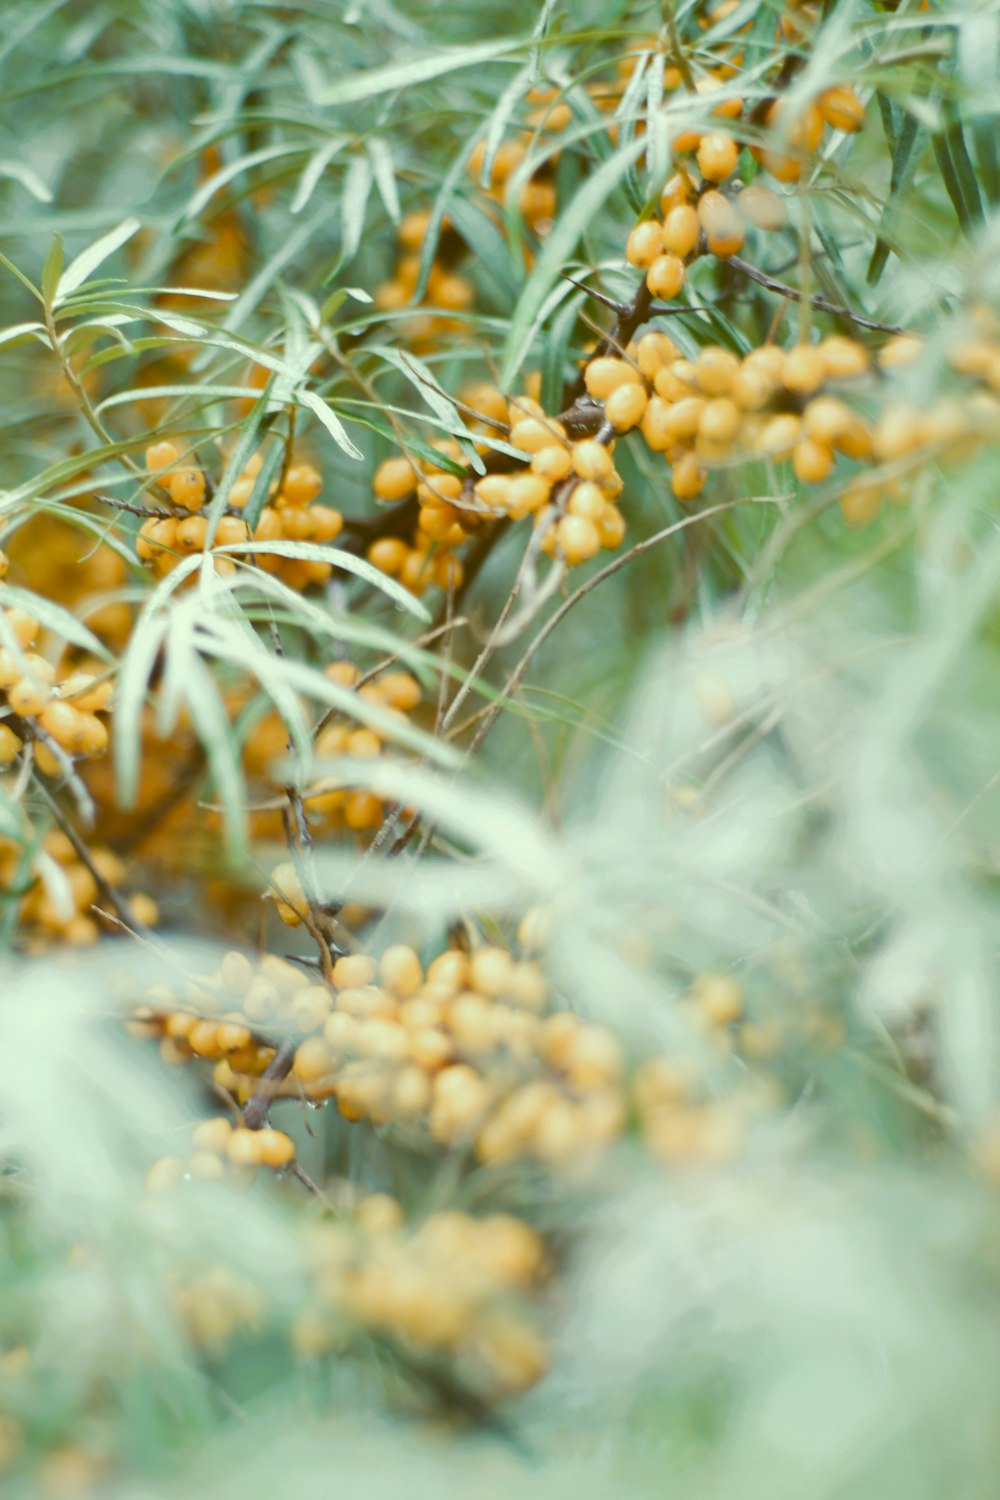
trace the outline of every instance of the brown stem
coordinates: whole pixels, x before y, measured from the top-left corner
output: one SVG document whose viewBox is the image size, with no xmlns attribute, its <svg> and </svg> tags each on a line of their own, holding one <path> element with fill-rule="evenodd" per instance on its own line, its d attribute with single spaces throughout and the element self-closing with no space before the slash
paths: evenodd
<svg viewBox="0 0 1000 1500">
<path fill-rule="evenodd" d="M 767 289 L 795 302 L 807 301 L 811 308 L 845 319 L 857 325 L 871 330 L 893 334 L 899 334 L 905 331 L 900 327 L 869 319 L 844 307 L 831 303 L 821 296 L 813 295 L 806 298 L 801 291 L 773 278 L 737 256 L 729 256 L 725 261 L 753 281 Z"/>
<path fill-rule="evenodd" d="M 283 1082 L 291 1070 L 296 1050 L 295 1043 L 287 1040 L 282 1042 L 261 1077 L 255 1092 L 244 1108 L 243 1115 L 243 1126 L 249 1129 L 260 1129 L 268 1118 L 270 1107 Z"/>
</svg>

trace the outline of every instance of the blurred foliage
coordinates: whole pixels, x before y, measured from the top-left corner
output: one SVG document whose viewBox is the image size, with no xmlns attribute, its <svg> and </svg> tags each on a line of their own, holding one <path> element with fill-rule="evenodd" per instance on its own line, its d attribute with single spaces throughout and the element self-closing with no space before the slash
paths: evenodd
<svg viewBox="0 0 1000 1500">
<path fill-rule="evenodd" d="M 432 5 L 420 0 L 9 0 L 0 47 L 0 421 L 4 435 L 0 604 L 0 1475 L 10 1496 L 252 1496 L 346 1485 L 361 1496 L 670 1494 L 700 1499 L 993 1496 L 998 1462 L 1000 1262 L 1000 847 L 996 456 L 1000 430 L 1000 9 L 993 3 L 653 4 L 640 0 Z M 515 434 L 526 399 L 609 453 L 611 393 L 588 394 L 598 360 L 638 362 L 645 328 L 667 332 L 695 390 L 706 347 L 745 373 L 760 347 L 854 349 L 859 379 L 782 387 L 780 415 L 808 422 L 811 397 L 843 393 L 865 442 L 809 473 L 802 433 L 774 452 L 741 409 L 745 449 L 667 449 L 621 431 L 598 545 L 546 544 L 576 480 L 531 511 L 473 515 L 479 479 L 527 472 Z M 700 134 L 724 129 L 741 150 L 722 196 L 764 187 L 781 223 L 716 253 L 703 217 L 674 298 L 649 293 L 630 233 L 666 217 L 675 165 L 696 180 Z M 439 1058 L 398 1067 L 403 1007 L 423 1003 Z M 807 151 L 785 126 L 847 86 L 847 129 L 823 119 Z M 415 531 L 448 480 L 458 505 L 433 540 Z M 540 1108 L 516 1130 L 504 1108 L 532 1088 Z M 678 486 L 683 459 L 704 459 L 703 491 Z M 50 682 L 87 720 L 48 717 Z M 448 1114 L 436 1079 L 463 1074 Z"/>
</svg>

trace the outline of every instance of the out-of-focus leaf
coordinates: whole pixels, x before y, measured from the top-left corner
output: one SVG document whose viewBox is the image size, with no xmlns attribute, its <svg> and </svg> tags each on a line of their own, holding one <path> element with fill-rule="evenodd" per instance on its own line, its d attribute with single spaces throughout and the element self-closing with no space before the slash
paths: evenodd
<svg viewBox="0 0 1000 1500">
<path fill-rule="evenodd" d="M 579 239 L 596 211 L 622 182 L 627 169 L 644 147 L 644 142 L 633 141 L 615 151 L 587 181 L 551 230 L 513 312 L 499 379 L 502 389 L 508 389 L 521 366 L 534 333 L 537 318 L 553 285 Z"/>
<path fill-rule="evenodd" d="M 56 289 L 55 300 L 62 300 L 78 289 L 107 258 L 113 254 L 132 238 L 141 226 L 137 218 L 129 217 L 73 259 L 59 278 Z"/>
<path fill-rule="evenodd" d="M 366 70 L 327 86 L 317 94 L 317 103 L 326 106 L 338 106 L 397 92 L 454 72 L 481 65 L 522 50 L 526 44 L 522 41 L 496 40 L 462 47 L 442 47 L 424 55 Z"/>
</svg>

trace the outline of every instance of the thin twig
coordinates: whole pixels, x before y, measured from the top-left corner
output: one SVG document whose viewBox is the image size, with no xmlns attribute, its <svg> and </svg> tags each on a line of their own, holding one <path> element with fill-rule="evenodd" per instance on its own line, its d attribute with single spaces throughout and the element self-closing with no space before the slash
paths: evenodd
<svg viewBox="0 0 1000 1500">
<path fill-rule="evenodd" d="M 294 1061 L 296 1046 L 294 1042 L 285 1039 L 279 1046 L 274 1056 L 261 1076 L 257 1088 L 243 1110 L 243 1126 L 249 1129 L 260 1129 L 267 1121 L 271 1104 L 279 1091 L 281 1085 L 290 1072 Z"/>
<path fill-rule="evenodd" d="M 737 256 L 728 256 L 726 262 L 760 285 L 792 301 L 805 302 L 812 308 L 845 319 L 870 330 L 900 335 L 904 331 L 901 327 L 887 324 L 867 318 L 846 308 L 832 303 L 818 295 L 805 296 L 801 291 L 773 278 Z"/>
</svg>

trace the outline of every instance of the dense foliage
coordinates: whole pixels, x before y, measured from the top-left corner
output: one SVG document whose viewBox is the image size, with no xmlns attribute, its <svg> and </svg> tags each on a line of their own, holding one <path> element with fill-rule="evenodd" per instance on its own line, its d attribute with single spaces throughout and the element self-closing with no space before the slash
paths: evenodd
<svg viewBox="0 0 1000 1500">
<path fill-rule="evenodd" d="M 507 0 L 448 7 L 419 0 L 11 0 L 0 45 L 4 486 L 0 499 L 0 1469 L 10 1496 L 217 1497 L 293 1493 L 602 1495 L 936 1497 L 992 1495 L 1000 1456 L 995 1320 L 1000 1309 L 1000 846 L 996 456 L 1000 442 L 1000 11 L 995 5 Z"/>
</svg>

